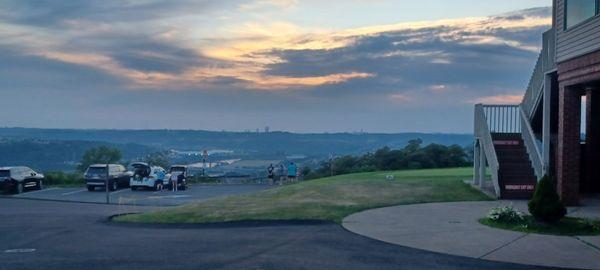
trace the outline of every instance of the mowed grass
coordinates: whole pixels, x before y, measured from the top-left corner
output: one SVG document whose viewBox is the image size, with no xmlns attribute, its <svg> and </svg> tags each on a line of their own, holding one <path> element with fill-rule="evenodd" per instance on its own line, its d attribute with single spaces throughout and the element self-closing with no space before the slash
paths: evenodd
<svg viewBox="0 0 600 270">
<path fill-rule="evenodd" d="M 362 173 L 338 176 L 307 181 L 275 188 L 251 194 L 231 196 L 154 212 L 121 216 L 113 220 L 120 222 L 160 223 L 208 223 L 237 221 L 278 220 L 320 220 L 340 223 L 344 217 L 363 210 L 395 205 L 437 202 L 491 200 L 487 196 L 464 183 L 463 180 L 472 178 L 472 168 L 454 168 L 450 169 L 419 170 L 384 172 Z M 386 179 L 386 175 L 394 175 L 395 179 L 391 181 Z"/>
</svg>

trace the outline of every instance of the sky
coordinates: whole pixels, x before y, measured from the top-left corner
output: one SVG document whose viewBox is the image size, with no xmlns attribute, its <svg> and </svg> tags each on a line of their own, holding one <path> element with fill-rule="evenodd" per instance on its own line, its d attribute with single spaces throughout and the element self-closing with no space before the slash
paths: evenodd
<svg viewBox="0 0 600 270">
<path fill-rule="evenodd" d="M 189 129 L 243 131 L 265 128 L 295 132 L 410 132 L 471 133 L 473 129 L 473 104 L 478 103 L 518 104 L 525 90 L 541 47 L 541 33 L 551 26 L 551 0 L 515 0 L 493 1 L 469 0 L 422 0 L 418 1 L 364 0 L 229 0 L 211 1 L 123 0 L 82 1 L 60 0 L 5 0 L 0 3 L 0 126 L 15 127 L 123 129 Z"/>
</svg>

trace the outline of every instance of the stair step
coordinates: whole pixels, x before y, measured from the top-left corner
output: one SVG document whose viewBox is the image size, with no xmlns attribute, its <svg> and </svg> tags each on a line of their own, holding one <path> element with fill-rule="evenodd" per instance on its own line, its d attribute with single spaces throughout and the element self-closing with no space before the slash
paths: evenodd
<svg viewBox="0 0 600 270">
<path fill-rule="evenodd" d="M 499 172 L 499 182 L 502 192 L 502 198 L 507 199 L 531 199 L 534 187 L 537 181 L 530 159 L 521 137 L 517 134 L 497 134 L 493 136 L 495 149 L 500 167 Z"/>
<path fill-rule="evenodd" d="M 524 200 L 531 199 L 531 198 L 533 195 L 533 191 L 531 192 L 521 192 L 507 191 L 503 191 L 502 194 L 502 199 L 507 199 Z"/>
</svg>

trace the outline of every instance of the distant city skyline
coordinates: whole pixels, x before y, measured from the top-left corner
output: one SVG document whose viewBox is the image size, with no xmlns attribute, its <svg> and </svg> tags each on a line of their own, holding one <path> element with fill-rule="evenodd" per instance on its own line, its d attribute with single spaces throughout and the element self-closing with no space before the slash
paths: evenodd
<svg viewBox="0 0 600 270">
<path fill-rule="evenodd" d="M 540 35 L 551 23 L 551 0 L 499 1 L 495 2 L 466 0 L 448 1 L 434 0 L 412 1 L 362 0 L 340 1 L 263 0 L 247 1 L 49 1 L 17 0 L 0 2 L 0 96 L 4 101 L 0 107 L 0 126 L 50 128 L 136 129 L 177 129 L 245 131 L 252 130 L 302 132 L 370 132 L 381 133 L 414 132 L 471 133 L 473 103 L 518 103 L 526 87 L 540 48 Z"/>
</svg>

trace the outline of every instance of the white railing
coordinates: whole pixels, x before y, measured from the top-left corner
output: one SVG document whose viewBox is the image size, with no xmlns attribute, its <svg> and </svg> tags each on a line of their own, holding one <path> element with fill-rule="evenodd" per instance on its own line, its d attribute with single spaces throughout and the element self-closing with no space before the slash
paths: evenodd
<svg viewBox="0 0 600 270">
<path fill-rule="evenodd" d="M 530 160 L 534 169 L 535 174 L 537 179 L 541 179 L 545 172 L 543 158 L 538 146 L 535 135 L 524 110 L 522 106 L 519 111 L 520 111 L 520 118 L 521 122 L 522 130 L 521 134 Z"/>
<path fill-rule="evenodd" d="M 544 63 L 543 59 L 544 57 L 543 53 L 540 53 L 535 67 L 521 105 L 522 105 L 526 114 L 529 120 L 531 119 L 536 107 L 539 103 L 541 96 L 543 92 L 544 70 Z"/>
<path fill-rule="evenodd" d="M 517 105 L 483 105 L 482 107 L 489 132 L 493 134 L 515 134 L 521 132 L 521 123 L 519 120 L 520 116 L 519 109 Z"/>
<path fill-rule="evenodd" d="M 522 105 L 527 117 L 531 120 L 536 108 L 539 104 L 542 96 L 544 84 L 544 77 L 545 73 L 556 69 L 555 54 L 556 45 L 555 38 L 555 29 L 551 29 L 543 33 L 542 40 L 543 42 L 541 51 L 539 55 L 532 75 L 522 102 Z"/>
<path fill-rule="evenodd" d="M 486 116 L 484 105 L 478 103 L 475 107 L 475 134 L 476 138 L 479 142 L 480 147 L 483 149 L 491 174 L 495 192 L 497 197 L 501 197 L 501 192 L 499 182 L 499 164 L 493 141 L 488 123 L 488 119 Z M 485 180 L 485 176 L 481 176 L 480 182 Z M 484 163 L 478 165 L 484 167 L 487 165 Z"/>
</svg>

